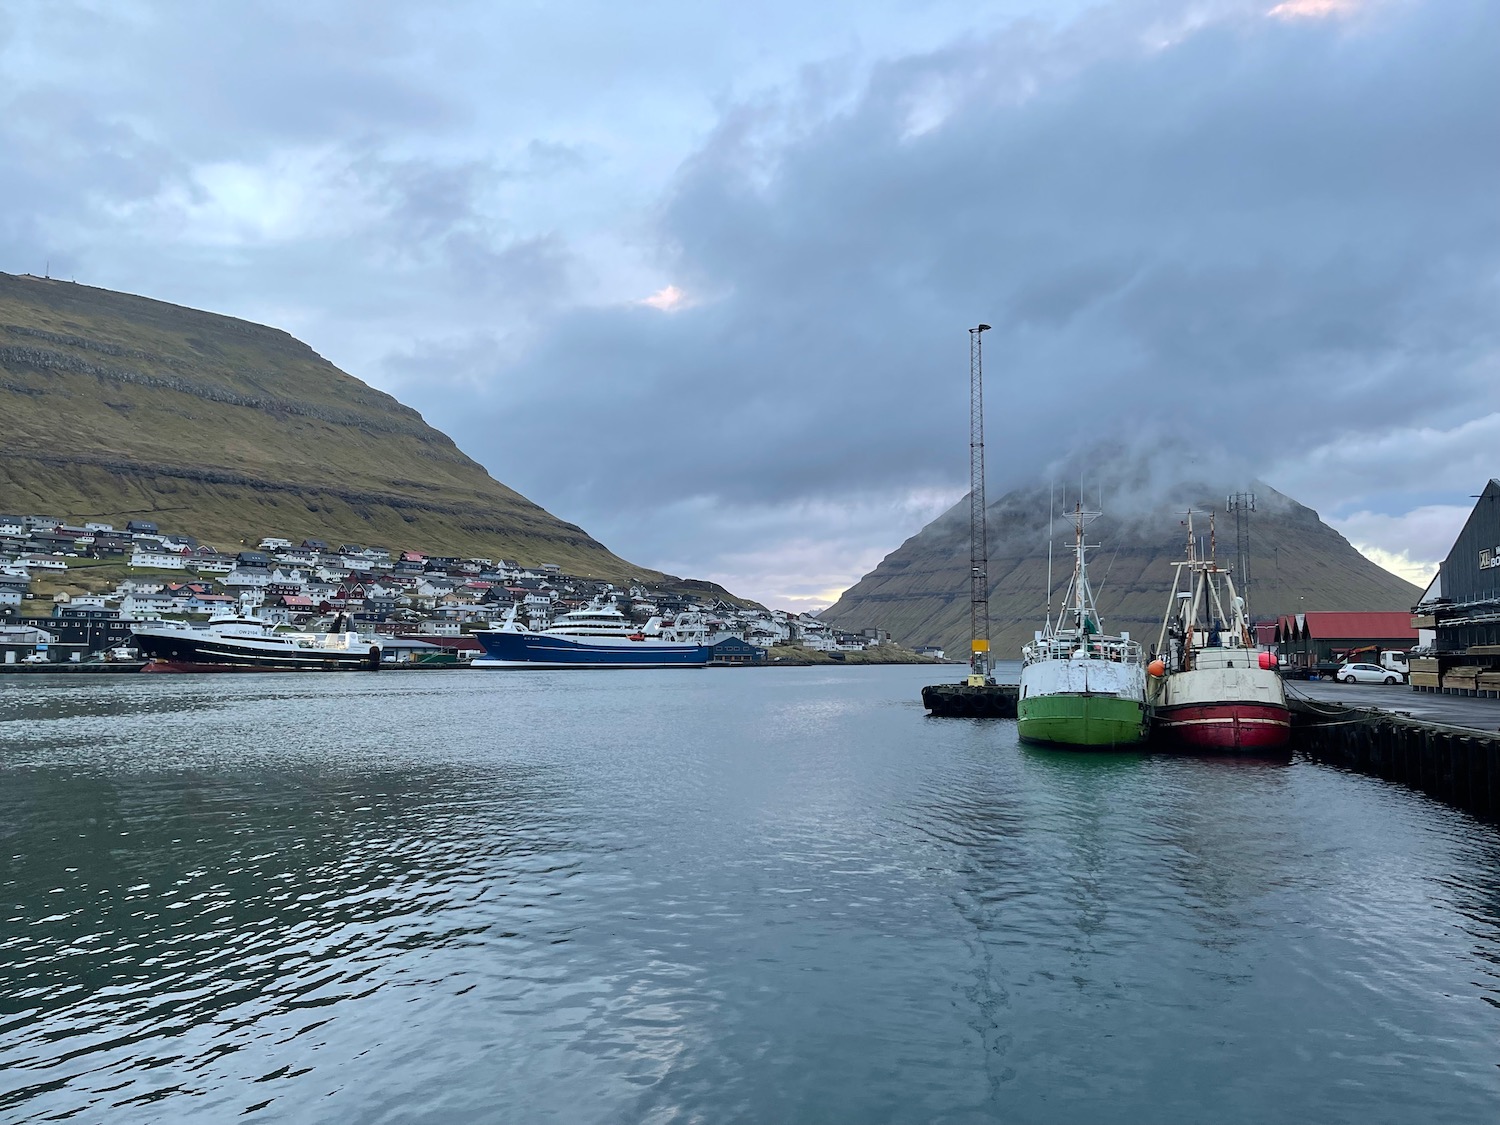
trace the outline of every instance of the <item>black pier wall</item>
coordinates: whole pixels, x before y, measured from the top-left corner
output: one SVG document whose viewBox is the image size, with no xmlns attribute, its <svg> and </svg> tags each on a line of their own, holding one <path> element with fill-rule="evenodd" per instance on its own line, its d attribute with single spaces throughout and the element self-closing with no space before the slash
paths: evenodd
<svg viewBox="0 0 1500 1125">
<path fill-rule="evenodd" d="M 1407 785 L 1488 821 L 1500 821 L 1500 734 L 1432 724 L 1383 712 L 1321 706 L 1314 710 L 1293 702 L 1295 744 L 1312 759 Z"/>
</svg>

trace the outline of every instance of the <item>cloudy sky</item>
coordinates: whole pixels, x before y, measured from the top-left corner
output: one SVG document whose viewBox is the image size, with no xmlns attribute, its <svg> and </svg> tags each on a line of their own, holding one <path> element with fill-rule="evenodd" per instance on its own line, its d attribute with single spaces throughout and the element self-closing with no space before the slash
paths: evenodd
<svg viewBox="0 0 1500 1125">
<path fill-rule="evenodd" d="M 1031 478 L 1060 453 L 1100 437 L 1187 439 L 1206 463 L 1230 458 L 1319 511 L 1372 557 L 1420 581 L 1500 464 L 1500 11 L 1494 0 L 860 0 L 856 3 L 328 2 L 247 3 L 9 0 L 0 18 L 0 270 L 51 273 L 286 327 L 347 371 L 411 403 L 498 477 L 633 560 L 799 610 L 825 604 L 967 489 L 967 326 L 985 320 L 991 489 Z"/>
</svg>

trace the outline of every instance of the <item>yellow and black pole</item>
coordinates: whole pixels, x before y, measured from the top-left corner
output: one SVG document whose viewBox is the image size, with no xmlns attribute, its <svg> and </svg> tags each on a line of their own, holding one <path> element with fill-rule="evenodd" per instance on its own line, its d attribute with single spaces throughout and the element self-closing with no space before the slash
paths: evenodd
<svg viewBox="0 0 1500 1125">
<path fill-rule="evenodd" d="M 984 686 L 990 679 L 990 637 L 988 603 L 986 516 L 985 512 L 982 368 L 981 334 L 991 328 L 986 323 L 970 329 L 971 409 L 970 460 L 971 478 L 970 501 L 971 563 L 971 651 L 970 670 L 967 682 L 971 686 Z"/>
</svg>

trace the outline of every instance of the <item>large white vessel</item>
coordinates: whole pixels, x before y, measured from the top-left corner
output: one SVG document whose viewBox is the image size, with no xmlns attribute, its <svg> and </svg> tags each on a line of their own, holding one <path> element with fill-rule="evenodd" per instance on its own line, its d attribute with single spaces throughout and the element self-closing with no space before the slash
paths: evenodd
<svg viewBox="0 0 1500 1125">
<path fill-rule="evenodd" d="M 340 614 L 327 631 L 299 631 L 272 626 L 248 613 L 215 615 L 204 627 L 166 621 L 134 628 L 132 643 L 148 660 L 143 672 L 190 672 L 244 670 L 308 670 L 312 671 L 379 670 L 383 643 L 376 637 L 353 630 L 347 618 Z"/>
<path fill-rule="evenodd" d="M 513 609 L 498 628 L 473 633 L 485 652 L 471 663 L 476 668 L 632 668 L 705 667 L 712 653 L 707 643 L 707 623 L 699 613 L 683 613 L 670 624 L 655 616 L 643 626 L 634 625 L 613 603 L 596 602 L 588 607 L 562 614 L 548 627 L 536 631 L 516 623 Z"/>
<path fill-rule="evenodd" d="M 1149 697 L 1155 726 L 1160 735 L 1187 747 L 1221 752 L 1266 753 L 1284 751 L 1290 739 L 1290 714 L 1274 655 L 1257 649 L 1250 636 L 1244 599 L 1236 593 L 1232 577 L 1216 567 L 1211 546 L 1208 560 L 1199 559 L 1189 511 L 1186 561 L 1175 563 L 1176 577 L 1158 642 L 1156 659 L 1151 662 Z"/>
<path fill-rule="evenodd" d="M 1024 649 L 1017 705 L 1018 733 L 1025 741 L 1080 748 L 1104 748 L 1138 745 L 1147 732 L 1146 687 L 1140 645 L 1126 633 L 1111 636 L 1103 631 L 1087 575 L 1084 527 L 1098 512 L 1085 512 L 1079 504 L 1075 510 L 1075 567 L 1056 622 L 1049 615 L 1045 626 Z"/>
</svg>

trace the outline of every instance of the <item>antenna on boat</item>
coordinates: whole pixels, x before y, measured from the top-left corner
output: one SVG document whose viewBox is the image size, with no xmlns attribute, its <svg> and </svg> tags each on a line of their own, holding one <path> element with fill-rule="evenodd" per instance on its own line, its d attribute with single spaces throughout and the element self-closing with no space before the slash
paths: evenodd
<svg viewBox="0 0 1500 1125">
<path fill-rule="evenodd" d="M 1252 492 L 1237 492 L 1227 497 L 1227 509 L 1235 513 L 1236 535 L 1236 562 L 1238 593 L 1245 599 L 1248 613 L 1248 598 L 1250 583 L 1250 513 L 1256 512 L 1256 495 Z"/>
<path fill-rule="evenodd" d="M 990 667 L 990 642 L 987 569 L 987 543 L 984 486 L 982 367 L 982 333 L 992 327 L 982 323 L 970 329 L 970 373 L 971 377 L 970 460 L 971 480 L 970 501 L 971 567 L 971 652 L 969 686 L 984 686 L 988 680 Z"/>
<path fill-rule="evenodd" d="M 1053 556 L 1055 505 L 1055 482 L 1049 481 L 1049 526 L 1047 568 L 1046 603 L 1046 632 L 1050 636 L 1052 632 L 1050 613 L 1050 601 L 1053 588 Z"/>
</svg>

